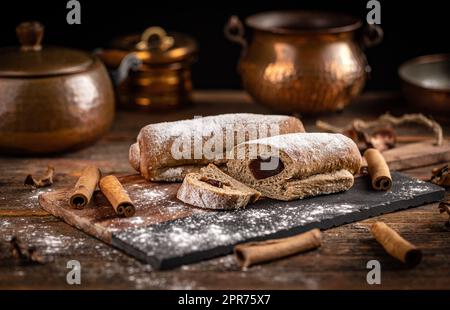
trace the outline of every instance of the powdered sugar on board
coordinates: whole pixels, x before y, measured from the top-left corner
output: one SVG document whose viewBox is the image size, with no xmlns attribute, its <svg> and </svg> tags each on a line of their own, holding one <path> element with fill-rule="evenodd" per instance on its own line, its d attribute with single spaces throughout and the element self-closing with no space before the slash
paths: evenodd
<svg viewBox="0 0 450 310">
<path fill-rule="evenodd" d="M 121 182 L 128 193 L 136 208 L 136 212 L 134 216 L 127 218 L 117 216 L 110 204 L 105 197 L 100 191 L 96 191 L 92 200 L 86 207 L 80 210 L 71 208 L 68 203 L 68 197 L 72 189 L 64 189 L 42 194 L 39 198 L 39 202 L 42 208 L 48 212 L 62 219 L 66 222 L 105 242 L 110 243 L 112 233 L 122 231 L 126 229 L 143 227 L 153 224 L 172 220 L 194 214 L 209 211 L 191 207 L 178 200 L 175 196 L 181 183 L 160 183 L 148 182 L 138 175 L 129 175 L 127 176 L 118 176 Z"/>
<path fill-rule="evenodd" d="M 391 192 L 381 192 L 372 190 L 368 178 L 357 178 L 354 187 L 345 193 L 321 196 L 303 200 L 288 202 L 278 202 L 270 200 L 261 201 L 253 207 L 234 211 L 222 212 L 209 212 L 194 214 L 192 216 L 158 224 L 113 233 L 112 244 L 141 259 L 151 264 L 156 268 L 168 268 L 230 253 L 235 244 L 253 240 L 261 240 L 287 236 L 299 233 L 315 227 L 324 229 L 360 220 L 377 215 L 420 205 L 439 200 L 444 196 L 444 189 L 432 184 L 412 179 L 404 175 L 393 172 L 394 185 Z"/>
<path fill-rule="evenodd" d="M 96 196 L 95 204 L 90 207 L 80 211 L 74 210 L 69 211 L 75 214 L 77 221 L 85 222 L 84 217 L 93 220 L 93 225 L 98 226 L 110 233 L 121 231 L 127 228 L 137 228 L 160 222 L 163 222 L 207 211 L 197 208 L 190 207 L 176 198 L 176 192 L 180 184 L 170 183 L 150 183 L 144 180 L 139 177 L 134 183 L 134 180 L 124 181 L 124 186 L 128 193 L 136 208 L 136 212 L 134 216 L 127 218 L 115 216 L 114 211 L 101 193 Z M 98 209 L 97 214 L 91 213 L 93 209 Z M 95 237 L 102 238 L 102 235 Z"/>
<path fill-rule="evenodd" d="M 168 188 L 163 186 L 150 188 L 137 184 L 131 185 L 131 187 L 135 187 L 132 192 L 132 197 L 135 204 L 139 207 L 145 206 L 146 204 L 150 204 L 158 206 L 158 210 L 163 214 L 175 214 L 179 212 L 184 210 L 188 210 L 194 213 L 197 212 L 203 212 L 199 209 L 195 209 L 188 206 L 174 197 L 172 192 Z M 132 223 L 133 219 L 136 223 L 135 217 L 129 219 Z"/>
</svg>

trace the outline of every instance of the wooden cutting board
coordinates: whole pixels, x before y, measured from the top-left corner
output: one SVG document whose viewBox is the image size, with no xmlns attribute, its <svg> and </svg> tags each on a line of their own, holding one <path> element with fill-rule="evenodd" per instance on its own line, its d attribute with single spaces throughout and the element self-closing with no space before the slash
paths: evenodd
<svg viewBox="0 0 450 310">
<path fill-rule="evenodd" d="M 435 145 L 434 140 L 407 144 L 383 152 L 383 155 L 391 170 L 395 170 L 399 171 L 404 170 L 431 165 L 439 163 L 450 162 L 450 143 L 448 140 L 444 140 L 441 146 Z M 431 177 L 431 170 L 430 175 Z"/>
<path fill-rule="evenodd" d="M 179 184 L 157 183 L 148 182 L 137 175 L 121 177 L 121 181 L 136 205 L 136 215 L 130 218 L 119 218 L 101 193 L 97 192 L 94 200 L 89 206 L 82 210 L 71 209 L 68 204 L 68 189 L 42 194 L 39 198 L 40 205 L 47 211 L 89 234 L 106 242 L 147 263 L 158 269 L 170 268 L 230 253 L 234 245 L 242 242 L 290 236 L 316 227 L 324 229 L 364 219 L 381 214 L 416 206 L 440 200 L 444 197 L 444 189 L 435 185 L 414 179 L 399 173 L 393 173 L 393 189 L 389 192 L 379 192 L 371 190 L 369 177 L 357 177 L 354 185 L 348 192 L 289 202 L 276 201 L 268 199 L 262 200 L 252 206 L 236 211 L 209 211 L 188 206 L 176 199 L 176 194 Z"/>
</svg>

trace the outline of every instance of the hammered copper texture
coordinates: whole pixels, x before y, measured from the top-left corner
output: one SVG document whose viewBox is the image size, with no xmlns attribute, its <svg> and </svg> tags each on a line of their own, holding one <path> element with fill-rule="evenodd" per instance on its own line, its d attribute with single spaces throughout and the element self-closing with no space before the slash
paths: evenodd
<svg viewBox="0 0 450 310">
<path fill-rule="evenodd" d="M 313 35 L 276 35 L 256 30 L 253 41 L 241 61 L 239 67 L 244 87 L 256 101 L 276 111 L 285 112 L 314 113 L 341 110 L 350 103 L 351 99 L 360 94 L 364 86 L 366 77 L 366 62 L 365 57 L 360 47 L 353 39 L 353 33 Z"/>
<path fill-rule="evenodd" d="M 429 89 L 415 85 L 406 81 L 402 81 L 402 89 L 404 94 L 408 101 L 412 103 L 415 107 L 421 111 L 430 113 L 434 115 L 450 115 L 450 90 L 441 90 Z"/>
<path fill-rule="evenodd" d="M 0 153 L 27 154 L 37 154 L 52 153 L 70 149 L 78 148 L 91 143 L 105 133 L 111 125 L 114 115 L 114 95 L 112 86 L 106 70 L 99 60 L 95 59 L 93 65 L 85 71 L 74 74 L 54 76 L 29 78 L 0 78 Z"/>
</svg>

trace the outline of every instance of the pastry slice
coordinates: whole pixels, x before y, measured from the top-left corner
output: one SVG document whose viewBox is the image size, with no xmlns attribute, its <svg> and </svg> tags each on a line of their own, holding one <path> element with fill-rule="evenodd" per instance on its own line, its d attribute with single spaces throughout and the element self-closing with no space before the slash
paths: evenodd
<svg viewBox="0 0 450 310">
<path fill-rule="evenodd" d="M 315 133 L 294 133 L 245 142 L 240 144 L 234 148 L 227 164 L 227 173 L 234 178 L 250 187 L 260 191 L 263 196 L 275 199 L 289 201 L 324 194 L 334 193 L 347 190 L 353 186 L 354 180 L 354 174 L 358 172 L 361 164 L 361 156 L 355 142 L 341 134 Z"/>
<path fill-rule="evenodd" d="M 210 164 L 206 167 L 201 169 L 199 173 L 188 173 L 184 179 L 182 184 L 177 193 L 177 198 L 186 203 L 198 207 L 210 209 L 232 209 L 243 208 L 248 204 L 256 201 L 260 196 L 259 192 L 250 188 L 234 179 L 223 172 L 213 164 Z"/>
</svg>

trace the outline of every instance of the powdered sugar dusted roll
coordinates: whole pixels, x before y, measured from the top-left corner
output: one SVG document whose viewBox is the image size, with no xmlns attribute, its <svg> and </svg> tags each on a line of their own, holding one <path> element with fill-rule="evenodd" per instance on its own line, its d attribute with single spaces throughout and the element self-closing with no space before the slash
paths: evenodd
<svg viewBox="0 0 450 310">
<path fill-rule="evenodd" d="M 130 147 L 129 156 L 130 164 L 148 180 L 157 181 L 182 181 L 186 173 L 197 172 L 203 167 L 210 163 L 222 166 L 227 162 L 227 155 L 234 146 L 249 140 L 289 133 L 304 132 L 304 127 L 300 120 L 294 117 L 279 115 L 244 114 L 226 114 L 173 122 L 158 123 L 149 125 L 142 128 L 137 138 L 137 142 Z"/>
<path fill-rule="evenodd" d="M 281 200 L 290 200 L 303 198 L 316 195 L 333 193 L 349 189 L 354 183 L 353 174 L 358 173 L 361 163 L 361 156 L 356 145 L 351 139 L 339 134 L 317 133 L 297 133 L 271 137 L 247 142 L 237 145 L 231 152 L 233 158 L 227 162 L 227 172 L 233 177 L 243 183 L 261 192 L 263 196 Z"/>
<path fill-rule="evenodd" d="M 260 197 L 260 193 L 250 188 L 227 175 L 211 163 L 206 167 L 201 169 L 200 173 L 189 173 L 184 179 L 182 184 L 177 193 L 177 198 L 186 203 L 200 208 L 228 210 L 232 209 L 243 208 L 248 204 L 254 202 Z"/>
</svg>

